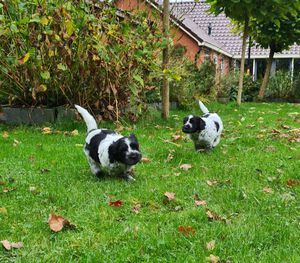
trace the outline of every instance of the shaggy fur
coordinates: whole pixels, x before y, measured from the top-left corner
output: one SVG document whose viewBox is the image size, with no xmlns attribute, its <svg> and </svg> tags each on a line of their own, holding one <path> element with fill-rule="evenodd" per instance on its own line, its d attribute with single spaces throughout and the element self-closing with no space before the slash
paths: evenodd
<svg viewBox="0 0 300 263">
<path fill-rule="evenodd" d="M 106 173 L 112 174 L 117 174 L 127 179 L 135 180 L 130 174 L 132 167 L 140 161 L 142 156 L 139 150 L 139 145 L 136 137 L 132 134 L 128 137 L 123 136 L 111 130 L 105 129 L 98 129 L 95 119 L 83 108 L 77 105 L 74 105 L 83 118 L 87 126 L 87 136 L 85 142 L 84 151 L 87 157 L 92 173 L 101 178 Z"/>
<path fill-rule="evenodd" d="M 223 124 L 221 119 L 217 113 L 210 113 L 209 111 L 201 101 L 199 101 L 200 108 L 204 114 L 202 117 L 191 115 L 184 118 L 183 123 L 182 131 L 187 134 L 194 143 L 195 149 L 198 151 L 205 150 L 209 150 L 215 147 L 220 141 L 221 135 L 223 128 Z"/>
</svg>

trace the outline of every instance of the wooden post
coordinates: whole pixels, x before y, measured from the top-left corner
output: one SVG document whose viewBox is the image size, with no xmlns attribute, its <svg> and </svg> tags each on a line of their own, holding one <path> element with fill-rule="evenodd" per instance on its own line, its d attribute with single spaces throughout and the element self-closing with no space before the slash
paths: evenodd
<svg viewBox="0 0 300 263">
<path fill-rule="evenodd" d="M 240 105 L 241 103 L 243 87 L 244 74 L 245 66 L 245 61 L 246 45 L 246 41 L 248 37 L 249 23 L 249 19 L 248 16 L 245 20 L 243 36 L 242 52 L 241 57 L 240 74 L 239 78 L 239 82 L 237 98 L 237 104 Z"/>
<path fill-rule="evenodd" d="M 163 35 L 166 40 L 167 40 L 167 44 L 166 46 L 163 50 L 163 54 L 162 69 L 164 73 L 169 67 L 169 42 L 170 14 L 170 5 L 169 0 L 164 0 L 163 3 Z M 168 119 L 169 115 L 169 82 L 168 77 L 165 73 L 163 78 L 162 97 L 162 118 L 167 119 Z"/>
</svg>

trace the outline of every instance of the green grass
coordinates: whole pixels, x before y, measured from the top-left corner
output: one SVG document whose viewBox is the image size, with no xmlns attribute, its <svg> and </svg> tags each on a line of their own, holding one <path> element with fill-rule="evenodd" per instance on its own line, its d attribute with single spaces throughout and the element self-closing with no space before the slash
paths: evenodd
<svg viewBox="0 0 300 263">
<path fill-rule="evenodd" d="M 208 153 L 196 153 L 191 142 L 187 140 L 178 140 L 175 145 L 166 141 L 182 126 L 182 118 L 189 112 L 173 111 L 169 121 L 161 120 L 158 112 L 152 112 L 136 125 L 127 125 L 122 133 L 129 135 L 131 128 L 139 139 L 143 155 L 150 159 L 150 163 L 140 163 L 135 168 L 136 182 L 131 183 L 115 178 L 96 179 L 91 173 L 82 150 L 77 144 L 83 144 L 85 136 L 85 126 L 81 123 L 71 123 L 53 127 L 58 130 L 65 131 L 79 130 L 79 136 L 73 137 L 62 134 L 43 135 L 38 127 L 14 127 L 0 126 L 0 180 L 7 183 L 0 186 L 0 207 L 7 208 L 7 214 L 0 212 L 0 240 L 21 241 L 25 244 L 21 249 L 9 251 L 0 248 L 0 262 L 206 262 L 206 258 L 211 254 L 232 262 L 300 262 L 299 248 L 300 212 L 299 197 L 300 185 L 289 187 L 286 182 L 290 179 L 300 179 L 300 151 L 299 142 L 289 142 L 287 138 L 279 138 L 272 135 L 273 128 L 285 133 L 300 126 L 300 115 L 288 115 L 300 111 L 299 104 L 256 104 L 245 104 L 238 108 L 233 104 L 210 104 L 209 109 L 218 111 L 224 122 L 224 136 L 217 148 Z M 78 227 L 74 230 L 66 229 L 58 233 L 51 232 L 47 224 L 48 216 L 52 212 L 62 215 Z M 224 217 L 227 221 L 207 220 L 206 208 Z M 193 197 L 196 193 L 207 202 L 207 207 L 195 206 Z M 178 231 L 178 226 L 192 226 L 196 234 L 185 234 Z M 124 203 L 120 208 L 108 206 L 109 196 L 113 200 L 121 199 Z M 176 193 L 175 199 L 168 203 L 164 202 L 164 195 L 166 191 Z M 216 245 L 213 251 L 207 251 L 206 243 L 215 239 Z M 191 164 L 193 168 L 184 172 L 178 167 L 182 164 Z M 142 207 L 137 215 L 131 209 L 138 202 Z M 169 150 L 174 150 L 174 159 L 166 162 Z M 206 180 L 219 180 L 219 185 L 209 186 Z M 264 187 L 272 187 L 273 193 L 263 192 Z M 14 192 L 2 193 L 5 188 L 15 188 Z M 4 131 L 8 132 L 9 138 L 2 138 Z M 20 144 L 13 146 L 14 140 L 18 140 Z M 35 191 L 30 191 L 30 187 L 36 187 Z"/>
</svg>

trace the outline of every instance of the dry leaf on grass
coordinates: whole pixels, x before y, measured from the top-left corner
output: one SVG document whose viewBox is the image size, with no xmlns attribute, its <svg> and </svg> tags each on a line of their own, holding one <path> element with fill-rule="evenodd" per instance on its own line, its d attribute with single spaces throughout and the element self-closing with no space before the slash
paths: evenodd
<svg viewBox="0 0 300 263">
<path fill-rule="evenodd" d="M 165 192 L 164 195 L 168 200 L 169 201 L 173 200 L 175 197 L 175 193 L 171 192 Z"/>
<path fill-rule="evenodd" d="M 148 163 L 152 161 L 147 157 L 142 157 L 141 162 L 146 163 Z"/>
<path fill-rule="evenodd" d="M 79 135 L 79 133 L 77 129 L 76 129 L 71 132 L 71 136 L 75 136 L 74 137 Z"/>
<path fill-rule="evenodd" d="M 13 147 L 14 147 L 18 146 L 21 142 L 15 139 L 14 138 Z"/>
<path fill-rule="evenodd" d="M 53 133 L 51 128 L 49 127 L 44 127 L 44 129 L 43 127 L 41 131 L 43 135 L 44 133 L 45 135 L 48 134 L 52 134 Z"/>
<path fill-rule="evenodd" d="M 165 161 L 169 162 L 173 160 L 174 156 L 175 150 L 171 149 L 171 151 L 170 149 L 167 157 L 167 160 Z"/>
<path fill-rule="evenodd" d="M 68 227 L 75 227 L 75 225 L 71 224 L 69 220 L 66 219 L 59 215 L 57 215 L 53 213 L 51 213 L 49 217 L 48 222 L 49 226 L 52 231 L 57 232 L 61 231 L 65 226 Z"/>
<path fill-rule="evenodd" d="M 172 137 L 172 142 L 175 142 L 183 139 L 183 136 L 178 134 L 173 134 Z"/>
<path fill-rule="evenodd" d="M 117 201 L 111 201 L 109 202 L 109 206 L 119 207 L 124 203 L 120 200 L 115 200 Z"/>
<path fill-rule="evenodd" d="M 2 240 L 1 242 L 3 246 L 6 250 L 11 250 L 13 248 L 18 249 L 23 247 L 23 243 L 21 242 L 15 242 L 17 243 L 12 242 L 12 243 L 7 240 Z"/>
<path fill-rule="evenodd" d="M 220 258 L 217 256 L 211 254 L 210 256 L 206 258 L 207 260 L 208 261 L 213 263 L 217 263 L 220 262 Z"/>
<path fill-rule="evenodd" d="M 215 247 L 215 242 L 216 244 L 215 240 L 210 240 L 212 241 L 209 241 L 206 245 L 208 251 L 212 251 Z"/>
<path fill-rule="evenodd" d="M 185 171 L 186 171 L 192 168 L 192 165 L 190 164 L 182 164 L 181 166 L 180 164 L 180 169 L 184 170 Z"/>
<path fill-rule="evenodd" d="M 3 138 L 6 139 L 9 137 L 9 133 L 6 131 L 4 131 L 2 135 Z"/>
<path fill-rule="evenodd" d="M 268 193 L 273 193 L 273 189 L 269 187 L 264 187 L 263 190 L 263 192 Z"/>
<path fill-rule="evenodd" d="M 195 205 L 198 206 L 206 206 L 207 204 L 208 203 L 204 200 L 195 200 Z"/>
<path fill-rule="evenodd" d="M 3 193 L 6 193 L 11 192 L 16 190 L 16 188 L 5 188 L 4 190 L 3 188 Z"/>
<path fill-rule="evenodd" d="M 287 180 L 286 184 L 288 185 L 286 186 L 293 187 L 299 185 L 300 181 L 297 179 L 289 179 L 290 180 Z"/>
<path fill-rule="evenodd" d="M 196 231 L 193 227 L 189 226 L 179 226 L 178 229 L 179 232 L 185 234 L 193 234 L 193 236 L 196 232 Z"/>
<path fill-rule="evenodd" d="M 206 181 L 207 185 L 211 186 L 215 186 L 218 185 L 218 181 L 216 180 L 208 180 Z"/>
<path fill-rule="evenodd" d="M 217 221 L 226 221 L 226 219 L 222 216 L 219 215 L 215 212 L 208 209 L 206 209 L 206 214 L 209 220 L 214 221 L 212 220 Z"/>
<path fill-rule="evenodd" d="M 139 213 L 141 208 L 141 204 L 137 203 L 138 204 L 135 204 L 131 210 L 133 213 L 138 214 Z"/>
<path fill-rule="evenodd" d="M 194 195 L 195 205 L 198 206 L 206 206 L 207 204 L 208 203 L 204 200 L 200 200 L 199 195 L 197 193 Z"/>
</svg>

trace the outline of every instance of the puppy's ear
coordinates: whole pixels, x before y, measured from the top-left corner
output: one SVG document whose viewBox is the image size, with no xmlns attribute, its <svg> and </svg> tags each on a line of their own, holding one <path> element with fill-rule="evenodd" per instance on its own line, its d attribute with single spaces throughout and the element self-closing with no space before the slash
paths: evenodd
<svg viewBox="0 0 300 263">
<path fill-rule="evenodd" d="M 129 138 L 133 141 L 136 141 L 137 143 L 137 138 L 134 134 L 130 134 Z"/>
<path fill-rule="evenodd" d="M 201 131 L 205 129 L 206 124 L 204 120 L 200 117 L 195 118 L 196 120 L 196 127 L 197 131 Z"/>
<path fill-rule="evenodd" d="M 115 162 L 118 155 L 118 141 L 116 142 L 114 142 L 109 146 L 108 151 L 110 163 L 114 163 Z"/>
</svg>

